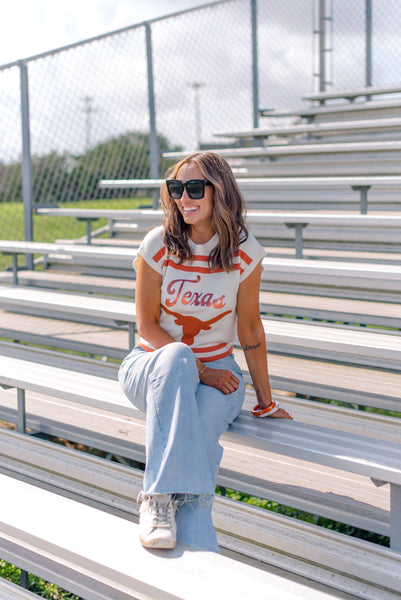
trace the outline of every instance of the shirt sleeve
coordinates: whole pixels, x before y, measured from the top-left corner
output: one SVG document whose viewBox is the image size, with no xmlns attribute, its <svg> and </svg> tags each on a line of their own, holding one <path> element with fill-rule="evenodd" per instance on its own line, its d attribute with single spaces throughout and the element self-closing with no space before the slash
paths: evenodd
<svg viewBox="0 0 401 600">
<path fill-rule="evenodd" d="M 133 265 L 136 270 L 137 266 L 138 256 L 140 256 L 156 271 L 160 274 L 162 274 L 162 272 L 165 254 L 165 248 L 163 242 L 163 226 L 159 226 L 151 230 L 143 239 L 137 253 L 137 258 L 133 261 Z"/>
<path fill-rule="evenodd" d="M 248 239 L 244 243 L 239 246 L 241 261 L 241 267 L 240 282 L 244 281 L 253 271 L 260 262 L 266 255 L 265 250 L 252 234 L 249 234 Z"/>
</svg>

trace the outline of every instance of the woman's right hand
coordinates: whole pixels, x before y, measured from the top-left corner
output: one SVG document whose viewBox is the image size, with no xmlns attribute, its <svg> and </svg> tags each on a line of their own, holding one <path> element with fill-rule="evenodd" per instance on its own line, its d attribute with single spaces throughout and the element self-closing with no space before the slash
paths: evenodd
<svg viewBox="0 0 401 600">
<path fill-rule="evenodd" d="M 222 369 L 213 369 L 206 366 L 200 376 L 201 383 L 205 384 L 220 390 L 225 394 L 229 394 L 237 390 L 239 386 L 240 381 L 230 370 Z"/>
</svg>

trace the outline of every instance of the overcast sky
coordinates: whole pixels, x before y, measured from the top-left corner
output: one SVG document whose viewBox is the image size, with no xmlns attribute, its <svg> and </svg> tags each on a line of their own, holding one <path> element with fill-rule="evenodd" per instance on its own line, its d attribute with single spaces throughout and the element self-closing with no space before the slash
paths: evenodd
<svg viewBox="0 0 401 600">
<path fill-rule="evenodd" d="M 179 11 L 209 3 L 212 0 L 12 0 L 7 2 L 7 8 L 3 9 L 0 21 L 0 65 L 79 41 L 84 39 L 147 20 L 167 15 Z"/>
</svg>

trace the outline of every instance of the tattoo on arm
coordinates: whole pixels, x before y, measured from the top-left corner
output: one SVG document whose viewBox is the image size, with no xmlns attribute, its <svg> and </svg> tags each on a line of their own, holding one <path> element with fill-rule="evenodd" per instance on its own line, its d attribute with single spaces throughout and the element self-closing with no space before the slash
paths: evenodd
<svg viewBox="0 0 401 600">
<path fill-rule="evenodd" d="M 244 350 L 244 352 L 251 350 L 256 349 L 261 346 L 261 344 L 260 342 L 255 345 L 250 345 L 246 344 L 243 350 Z"/>
</svg>

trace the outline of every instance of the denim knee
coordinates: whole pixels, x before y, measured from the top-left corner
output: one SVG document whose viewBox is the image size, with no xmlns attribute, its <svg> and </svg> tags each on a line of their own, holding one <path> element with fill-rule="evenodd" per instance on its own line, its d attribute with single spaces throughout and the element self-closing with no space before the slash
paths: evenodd
<svg viewBox="0 0 401 600">
<path fill-rule="evenodd" d="M 178 381 L 182 384 L 186 380 L 194 386 L 198 384 L 198 378 L 196 364 L 196 360 L 192 350 L 185 344 L 181 342 L 173 342 L 164 346 L 158 358 L 157 368 L 154 369 L 149 379 L 149 384 L 153 384 L 161 379 L 174 381 Z"/>
<path fill-rule="evenodd" d="M 195 365 L 196 367 L 196 360 L 192 350 L 185 344 L 181 342 L 174 342 L 163 347 L 163 351 L 161 355 L 164 363 L 172 369 L 192 367 Z"/>
</svg>

